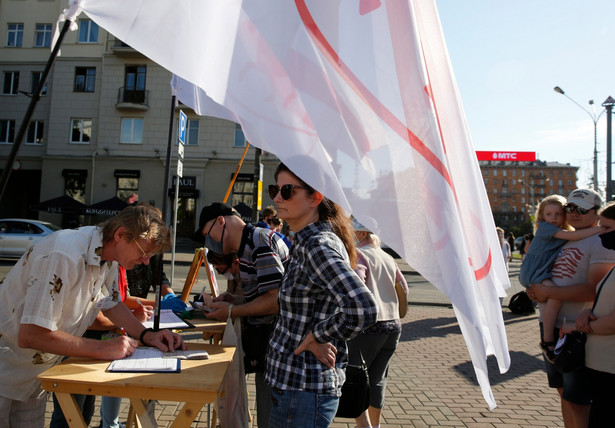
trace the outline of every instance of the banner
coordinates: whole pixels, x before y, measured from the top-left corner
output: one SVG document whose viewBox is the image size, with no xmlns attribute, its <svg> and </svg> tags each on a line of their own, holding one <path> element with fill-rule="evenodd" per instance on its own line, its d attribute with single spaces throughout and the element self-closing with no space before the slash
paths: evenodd
<svg viewBox="0 0 615 428">
<path fill-rule="evenodd" d="M 217 115 L 240 123 L 247 139 L 258 148 L 274 153 L 300 177 L 351 213 L 452 300 L 483 394 L 491 409 L 496 407 L 487 376 L 486 355 L 495 354 L 501 371 L 507 370 L 510 364 L 500 302 L 509 283 L 489 204 L 450 65 L 434 0 L 389 1 L 367 0 L 290 1 L 286 0 L 217 1 L 213 0 L 90 0 L 78 3 L 92 20 L 126 43 L 184 80 L 175 87 L 192 98 L 179 98 L 202 114 Z"/>
</svg>

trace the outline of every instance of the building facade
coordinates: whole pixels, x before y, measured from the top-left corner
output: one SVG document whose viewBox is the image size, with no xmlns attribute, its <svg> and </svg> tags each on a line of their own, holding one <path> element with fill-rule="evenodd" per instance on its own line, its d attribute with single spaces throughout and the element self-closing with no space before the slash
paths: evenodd
<svg viewBox="0 0 615 428">
<path fill-rule="evenodd" d="M 497 161 L 479 161 L 481 171 L 496 225 L 508 229 L 521 226 L 522 224 L 531 222 L 536 209 L 541 199 L 552 194 L 557 194 L 567 197 L 570 192 L 577 188 L 577 175 L 578 167 L 556 162 L 547 162 L 538 160 L 534 162 Z"/>
<path fill-rule="evenodd" d="M 67 33 L 30 122 L 11 174 L 0 208 L 0 216 L 39 218 L 67 227 L 76 224 L 92 224 L 103 219 L 32 211 L 31 206 L 39 202 L 66 194 L 88 205 L 116 196 L 124 201 L 137 199 L 162 207 L 165 197 L 168 206 L 173 207 L 177 164 L 176 121 L 173 133 L 169 185 L 165 190 L 166 160 L 172 109 L 176 117 L 180 108 L 189 116 L 178 207 L 178 236 L 189 236 L 195 230 L 195 221 L 202 206 L 224 198 L 228 185 L 246 146 L 246 141 L 239 125 L 225 120 L 198 116 L 186 106 L 180 105 L 173 110 L 170 84 L 171 73 L 108 33 L 82 14 L 77 20 L 78 30 Z M 17 133 L 49 57 L 55 23 L 62 10 L 68 6 L 68 0 L 5 0 L 0 3 L 0 71 L 3 80 L 0 95 L 0 168 L 5 168 Z M 241 202 L 251 207 L 253 202 L 255 148 L 249 148 L 228 203 L 235 205 Z M 273 154 L 264 153 L 262 157 L 264 185 L 273 182 L 273 173 L 278 161 Z M 265 193 L 262 204 L 272 203 Z"/>
</svg>

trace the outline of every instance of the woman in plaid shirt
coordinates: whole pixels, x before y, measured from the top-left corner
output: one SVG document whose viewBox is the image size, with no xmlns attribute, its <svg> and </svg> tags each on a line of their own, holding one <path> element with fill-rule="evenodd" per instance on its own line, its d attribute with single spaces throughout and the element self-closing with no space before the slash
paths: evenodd
<svg viewBox="0 0 615 428">
<path fill-rule="evenodd" d="M 272 388 L 273 407 L 270 422 L 271 427 L 328 427 L 334 418 L 345 377 L 344 371 L 347 364 L 346 341 L 376 321 L 377 309 L 373 296 L 351 267 L 357 260 L 351 223 L 339 207 L 293 174 L 284 164 L 279 164 L 275 174 L 277 185 L 269 185 L 269 192 L 278 209 L 278 216 L 286 221 L 295 234 L 290 260 L 279 290 L 279 315 L 269 344 L 265 380 Z"/>
</svg>

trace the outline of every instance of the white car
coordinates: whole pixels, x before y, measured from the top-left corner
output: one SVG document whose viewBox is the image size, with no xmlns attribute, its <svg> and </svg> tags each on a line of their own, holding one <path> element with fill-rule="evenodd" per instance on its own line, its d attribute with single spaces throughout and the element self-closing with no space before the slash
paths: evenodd
<svg viewBox="0 0 615 428">
<path fill-rule="evenodd" d="M 26 219 L 0 219 L 0 257 L 19 258 L 27 251 L 38 241 L 61 228 L 51 223 L 36 220 Z"/>
</svg>

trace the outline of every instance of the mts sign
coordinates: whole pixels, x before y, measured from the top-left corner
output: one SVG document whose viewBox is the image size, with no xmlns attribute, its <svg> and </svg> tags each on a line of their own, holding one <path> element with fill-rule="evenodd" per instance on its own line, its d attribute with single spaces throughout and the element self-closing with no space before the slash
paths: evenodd
<svg viewBox="0 0 615 428">
<path fill-rule="evenodd" d="M 477 157 L 479 161 L 536 161 L 536 152 L 529 152 L 495 151 L 476 151 Z"/>
</svg>

